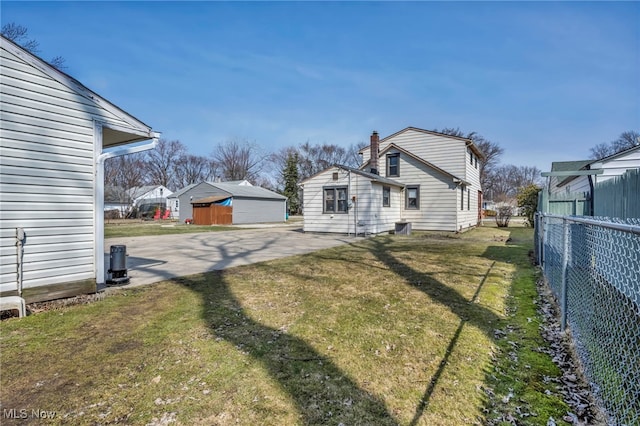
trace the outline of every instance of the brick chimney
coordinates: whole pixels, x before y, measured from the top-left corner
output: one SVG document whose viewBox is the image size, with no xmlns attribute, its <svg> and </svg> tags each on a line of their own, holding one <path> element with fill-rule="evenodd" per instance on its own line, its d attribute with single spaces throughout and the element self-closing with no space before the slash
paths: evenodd
<svg viewBox="0 0 640 426">
<path fill-rule="evenodd" d="M 373 131 L 370 140 L 370 172 L 374 174 L 378 174 L 378 164 L 379 142 L 379 136 L 377 131 Z"/>
</svg>

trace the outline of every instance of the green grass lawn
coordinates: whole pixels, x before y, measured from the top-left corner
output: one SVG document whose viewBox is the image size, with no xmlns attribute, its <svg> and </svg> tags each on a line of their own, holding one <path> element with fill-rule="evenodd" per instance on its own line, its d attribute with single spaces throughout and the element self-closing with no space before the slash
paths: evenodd
<svg viewBox="0 0 640 426">
<path fill-rule="evenodd" d="M 234 230 L 241 230 L 241 228 L 236 228 L 229 226 L 195 225 L 192 224 L 188 225 L 173 221 L 149 221 L 145 222 L 139 221 L 114 221 L 105 223 L 104 230 L 104 238 L 147 236 L 156 235 L 179 234 L 191 233 L 212 232 Z"/>
<path fill-rule="evenodd" d="M 410 236 L 380 236 L 345 246 L 229 270 L 180 278 L 133 290 L 124 289 L 92 304 L 66 307 L 0 323 L 2 425 L 21 422 L 6 418 L 7 409 L 55 411 L 56 417 L 48 424 L 143 424 L 174 420 L 179 424 L 274 424 L 460 425 L 492 423 L 508 412 L 518 419 L 518 424 L 546 425 L 550 415 L 561 425 L 566 408 L 553 384 L 544 378 L 560 375 L 548 356 L 533 350 L 545 345 L 538 332 L 539 319 L 534 307 L 536 274 L 527 257 L 533 241 L 530 228 L 482 228 L 459 235 L 440 233 L 415 233 Z"/>
</svg>

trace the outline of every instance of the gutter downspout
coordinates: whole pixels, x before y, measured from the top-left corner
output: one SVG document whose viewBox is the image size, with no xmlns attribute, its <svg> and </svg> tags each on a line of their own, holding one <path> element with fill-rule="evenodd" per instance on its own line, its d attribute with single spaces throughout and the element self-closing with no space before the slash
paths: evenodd
<svg viewBox="0 0 640 426">
<path fill-rule="evenodd" d="M 96 176 L 95 222 L 94 230 L 95 234 L 95 243 L 94 250 L 96 262 L 96 291 L 102 291 L 105 287 L 104 250 L 104 163 L 107 159 L 115 157 L 149 150 L 155 148 L 159 140 L 160 134 L 156 132 L 151 133 L 152 140 L 148 143 L 138 146 L 125 148 L 105 153 L 102 150 L 102 123 L 96 123 L 96 142 L 99 146 L 101 154 L 97 156 L 95 172 Z"/>
<path fill-rule="evenodd" d="M 23 264 L 24 246 L 26 239 L 26 235 L 23 228 L 16 228 L 16 235 L 17 257 L 17 286 L 18 296 L 22 298 L 23 282 Z"/>
</svg>

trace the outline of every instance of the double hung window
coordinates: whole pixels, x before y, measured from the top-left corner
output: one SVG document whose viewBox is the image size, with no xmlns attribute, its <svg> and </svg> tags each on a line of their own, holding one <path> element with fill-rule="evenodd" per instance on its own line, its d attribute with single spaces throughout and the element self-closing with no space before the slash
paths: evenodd
<svg viewBox="0 0 640 426">
<path fill-rule="evenodd" d="M 405 191 L 406 197 L 405 195 L 406 201 L 406 209 L 411 210 L 409 209 L 418 210 L 419 208 L 419 186 L 416 185 L 412 186 L 407 186 Z"/>
<path fill-rule="evenodd" d="M 325 187 L 323 193 L 323 213 L 347 213 L 348 209 L 348 198 L 347 187 Z"/>
<path fill-rule="evenodd" d="M 399 169 L 400 167 L 399 160 L 400 156 L 399 152 L 394 154 L 388 154 L 386 157 L 387 165 L 386 163 L 387 177 L 399 177 L 400 173 Z"/>
</svg>

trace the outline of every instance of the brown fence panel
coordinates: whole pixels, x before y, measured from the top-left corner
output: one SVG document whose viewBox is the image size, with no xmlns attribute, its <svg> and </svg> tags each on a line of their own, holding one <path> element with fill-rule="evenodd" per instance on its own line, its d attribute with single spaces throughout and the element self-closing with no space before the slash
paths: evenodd
<svg viewBox="0 0 640 426">
<path fill-rule="evenodd" d="M 209 205 L 199 204 L 201 205 L 193 204 L 193 223 L 197 225 L 228 225 L 232 224 L 232 207 L 226 206 L 221 206 L 213 204 Z"/>
</svg>

